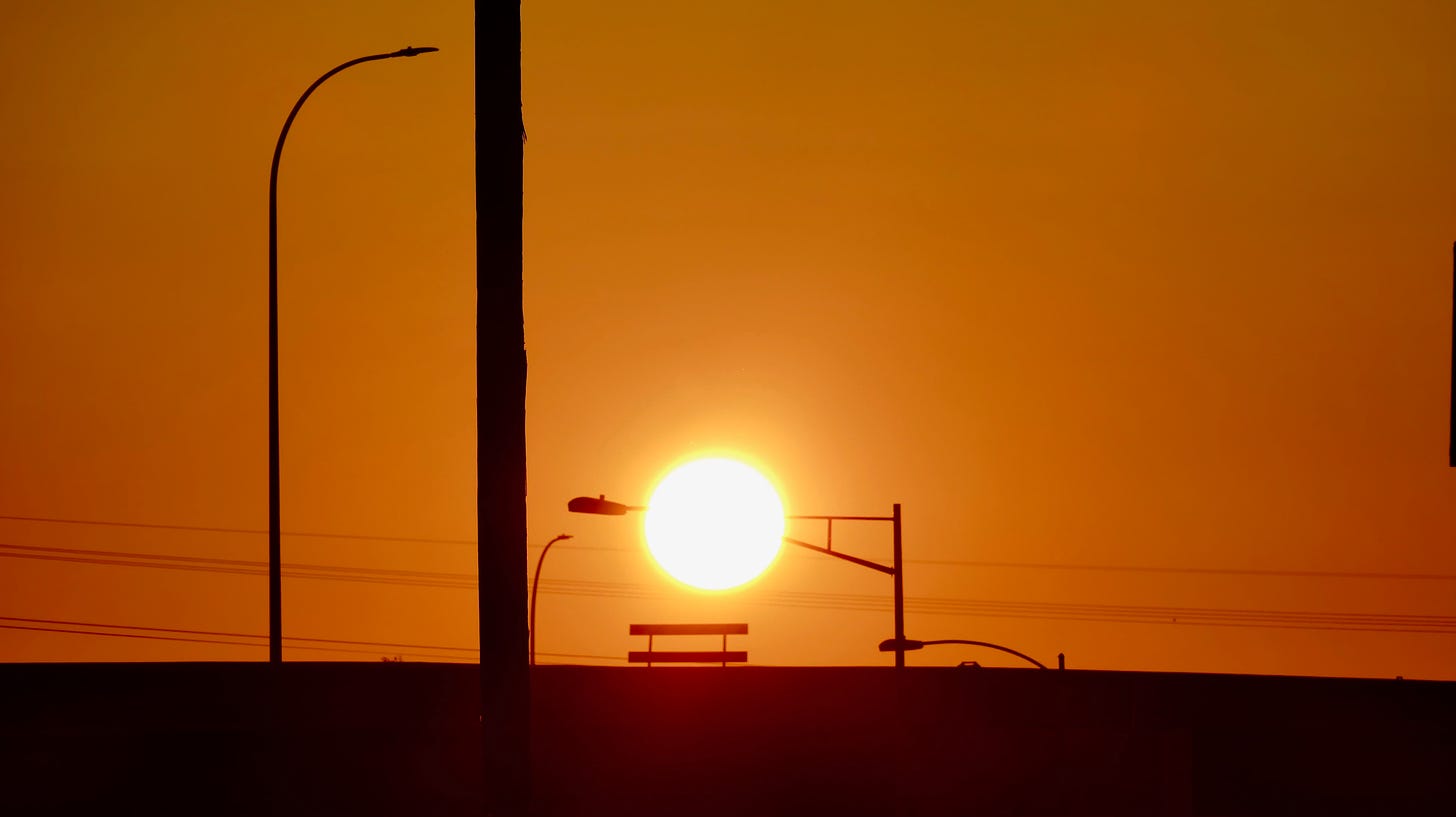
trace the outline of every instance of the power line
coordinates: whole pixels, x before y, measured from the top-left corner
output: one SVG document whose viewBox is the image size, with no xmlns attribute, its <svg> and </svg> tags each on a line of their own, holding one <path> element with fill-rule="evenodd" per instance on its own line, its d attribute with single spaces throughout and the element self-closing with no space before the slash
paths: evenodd
<svg viewBox="0 0 1456 817">
<path fill-rule="evenodd" d="M 265 535 L 270 532 L 265 529 L 251 529 L 213 526 L 194 526 L 184 525 L 56 518 L 7 515 L 0 515 L 0 520 L 94 526 L 170 530 L 194 532 L 227 533 L 254 535 Z M 314 532 L 285 532 L 281 535 L 296 537 L 408 543 L 475 545 L 476 540 L 436 538 L 379 536 Z"/>
<path fill-rule="evenodd" d="M 1011 569 L 1156 573 L 1344 579 L 1364 579 L 1410 581 L 1456 581 L 1456 574 L 1280 569 L 1181 567 L 1136 565 L 1048 563 L 974 560 L 905 559 L 906 564 L 914 564 Z M 4 515 L 0 515 L 0 520 L 114 527 L 260 535 L 267 534 L 268 530 L 207 526 L 198 526 Z M 400 537 L 314 532 L 284 532 L 283 535 L 296 537 L 388 542 L 475 545 L 476 540 L 466 539 Z M 632 552 L 637 548 L 627 548 L 583 545 L 562 546 L 564 550 Z M 528 544 L 527 548 L 538 549 L 545 544 Z"/>
<path fill-rule="evenodd" d="M 21 559 L 118 567 L 129 567 L 232 575 L 267 576 L 267 563 L 262 561 L 187 556 L 90 549 L 21 545 L 0 542 L 0 559 Z M 474 590 L 478 585 L 474 573 L 442 572 L 295 563 L 283 563 L 282 574 L 288 578 L 295 578 L 434 588 Z"/>
<path fill-rule="evenodd" d="M 265 648 L 264 636 L 240 633 L 60 620 L 0 616 L 0 622 L 22 622 L 18 623 L 0 623 L 0 629 L 191 643 L 199 643 L 255 648 Z M 285 641 L 302 641 L 405 649 L 410 651 L 402 654 L 447 661 L 475 661 L 458 655 L 435 655 L 417 650 L 450 651 L 465 653 L 479 653 L 477 648 L 402 643 L 295 637 L 285 637 Z M 372 650 L 290 644 L 288 649 L 296 649 L 357 654 L 379 655 L 379 650 Z M 537 655 L 552 657 L 592 659 L 624 663 L 625 657 L 608 655 L 546 652 Z M 118 632 L 118 630 L 137 630 L 142 632 Z M 248 640 L 222 640 L 223 638 Z"/>
<path fill-rule="evenodd" d="M 109 632 L 98 632 L 69 628 L 28 626 L 24 625 L 0 624 L 0 629 L 44 632 L 75 635 L 83 635 L 194 643 L 200 643 L 247 647 L 255 649 L 263 649 L 267 647 L 266 642 L 238 642 L 188 637 Z M 301 645 L 290 645 L 288 649 L 357 654 L 379 655 L 379 650 L 368 650 Z M 412 652 L 403 654 L 445 661 L 460 661 L 459 657 L 427 655 Z"/>
<path fill-rule="evenodd" d="M 79 629 L 42 627 L 6 624 L 0 624 L 0 629 L 43 632 L 63 634 L 106 637 L 113 637 L 178 642 L 214 644 L 247 647 L 255 649 L 266 649 L 266 642 L 236 642 L 187 637 L 88 631 Z M 381 651 L 302 645 L 289 645 L 287 649 L 379 656 Z M 442 656 L 408 652 L 401 654 L 444 662 L 462 662 L 458 656 Z"/>
<path fill-rule="evenodd" d="M 266 568 L 267 563 L 262 561 L 145 553 L 128 551 L 118 551 L 21 545 L 0 542 L 0 548 L 31 552 L 58 553 L 76 555 L 146 560 L 169 561 L 235 567 Z M 474 574 L 409 570 L 403 569 L 355 567 L 284 562 L 283 567 L 297 570 L 318 571 L 341 571 L 364 574 L 442 580 L 471 581 L 475 579 Z"/>
<path fill-rule="evenodd" d="M 911 597 L 906 600 L 907 611 L 968 617 L 994 617 L 1092 621 L 1115 623 L 1174 623 L 1206 625 L 1446 634 L 1456 630 L 1456 617 L 1383 614 L 1314 613 L 1286 611 L 989 601 Z M 263 576 L 267 565 L 262 562 L 64 548 L 48 548 L 0 543 L 0 553 L 0 558 L 21 558 L 115 566 L 139 567 Z M 314 565 L 294 565 L 284 571 L 288 577 L 472 590 L 477 585 L 470 574 Z M 751 603 L 803 608 L 873 611 L 887 610 L 887 600 L 874 596 L 785 591 L 747 600 Z M 672 594 L 623 583 L 547 579 L 542 589 L 551 594 L 616 598 L 673 598 Z"/>
<path fill-rule="evenodd" d="M 145 568 L 233 575 L 263 576 L 267 574 L 266 564 L 260 563 L 258 567 L 234 567 L 217 565 L 177 563 L 172 564 L 155 561 L 130 561 L 124 559 L 61 555 L 25 552 L 21 553 L 0 551 L 0 558 L 24 559 L 108 566 Z M 338 568 L 339 572 L 316 572 L 286 569 L 281 572 L 285 577 L 366 583 L 453 589 L 472 589 L 477 586 L 474 581 L 446 581 L 400 577 L 361 575 L 345 572 L 349 568 Z M 0 543 L 0 549 L 7 549 L 11 547 Z"/>
<path fill-rule="evenodd" d="M 908 597 L 905 606 L 909 612 L 967 617 L 988 617 L 1094 621 L 1112 623 L 1160 623 L 1208 626 L 1231 626 L 1437 634 L 1456 634 L 1456 617 L 1401 614 L 1369 614 L 1152 606 L 994 601 Z M 878 596 L 780 591 L 745 597 L 744 603 L 816 609 L 880 612 L 890 609 L 889 601 Z M 667 592 L 618 583 L 543 579 L 543 591 L 549 590 L 555 594 L 633 599 L 669 599 L 673 596 Z"/>
<path fill-rule="evenodd" d="M 8 629 L 169 641 L 179 641 L 249 647 L 266 647 L 266 636 L 258 634 L 134 625 L 8 616 L 0 616 L 1 628 Z M 309 642 L 305 644 L 292 644 L 289 648 L 363 654 L 378 654 L 379 650 L 365 650 L 352 648 L 365 646 L 406 649 L 412 654 L 425 655 L 422 651 L 447 652 L 478 654 L 477 648 L 392 642 L 386 642 L 287 636 L 284 642 Z M 446 656 L 433 657 L 458 660 L 463 656 Z M 316 644 L 349 646 L 315 646 Z M 118 632 L 123 630 L 140 631 L 136 632 Z"/>
<path fill-rule="evenodd" d="M 156 635 L 116 633 L 112 632 L 88 632 L 72 629 L 5 624 L 0 624 L 0 629 L 31 631 L 84 635 L 111 636 L 141 639 L 183 642 L 217 644 L 232 646 L 261 647 L 268 646 L 263 643 L 240 642 Z"/>
<path fill-rule="evenodd" d="M 627 659 L 623 656 L 615 656 L 588 654 L 541 652 L 536 652 L 537 656 L 595 659 L 618 662 L 625 662 Z"/>
<path fill-rule="evenodd" d="M 961 566 L 1022 569 L 1197 574 L 1312 578 L 1363 579 L 1431 581 L 1456 581 L 1456 574 L 1422 573 L 1399 573 L 1356 571 L 1327 571 L 1305 570 L 1182 567 L 1091 564 L 1032 563 L 991 561 L 928 560 L 905 560 L 909 563 Z"/>
<path fill-rule="evenodd" d="M 117 625 L 113 624 L 4 616 L 0 616 L 0 621 L 9 621 L 39 624 L 60 625 L 132 630 L 163 633 L 209 636 L 263 639 L 267 636 L 239 633 L 136 625 Z M 397 647 L 443 651 L 480 652 L 477 648 L 460 647 L 406 643 L 399 643 L 288 636 L 284 640 L 347 645 L 366 646 Z"/>
<path fill-rule="evenodd" d="M 1388 614 L 1360 614 L 1203 608 L 985 601 L 908 597 L 905 608 L 912 612 L 969 617 L 997 617 L 1095 621 L 1115 623 L 1176 623 L 1215 626 L 1253 626 L 1304 629 L 1351 630 L 1442 634 L 1456 631 L 1456 617 Z M 364 568 L 368 575 L 353 575 L 350 568 L 310 565 L 310 572 L 285 570 L 288 577 L 459 589 L 473 589 L 476 585 L 469 575 Z M 52 549 L 63 553 L 0 553 L 0 558 L 29 558 L 80 563 L 258 575 L 265 573 L 263 563 L 187 557 L 205 564 L 163 564 L 157 561 L 135 562 L 79 554 L 121 554 L 114 551 L 83 551 L 79 549 Z M 759 598 L 748 597 L 750 603 L 787 607 L 857 611 L 879 611 L 887 609 L 887 601 L 876 596 L 782 591 Z M 542 589 L 551 594 L 615 598 L 672 598 L 672 594 L 623 583 L 546 579 Z M 23 548 L 30 552 L 41 548 L 0 544 L 0 548 Z M 434 579 L 429 576 L 453 577 L 449 580 Z"/>
</svg>

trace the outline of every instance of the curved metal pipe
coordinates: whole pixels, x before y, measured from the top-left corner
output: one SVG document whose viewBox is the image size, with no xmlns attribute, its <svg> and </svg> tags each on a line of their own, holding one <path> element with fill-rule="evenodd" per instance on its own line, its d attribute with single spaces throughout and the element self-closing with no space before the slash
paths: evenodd
<svg viewBox="0 0 1456 817">
<path fill-rule="evenodd" d="M 548 542 L 539 556 L 532 583 L 529 611 L 528 631 L 529 635 L 529 665 L 535 666 L 535 651 L 536 637 L 535 616 L 538 584 L 545 558 L 551 547 L 555 542 L 573 538 L 571 534 L 559 534 Z"/>
<path fill-rule="evenodd" d="M 283 146 L 292 124 L 304 103 L 321 84 L 339 72 L 360 63 L 398 57 L 409 57 L 440 50 L 434 47 L 407 47 L 394 52 L 365 56 L 342 63 L 321 76 L 309 86 L 293 106 L 280 132 L 272 159 L 269 189 L 269 663 L 282 663 L 281 595 L 281 537 L 278 370 L 277 245 L 277 180 Z"/>
<path fill-rule="evenodd" d="M 911 639 L 888 639 L 880 643 L 879 648 L 881 652 L 917 650 L 929 645 L 952 644 L 959 644 L 979 646 L 997 650 L 1019 657 L 1044 670 L 1048 669 L 1044 664 L 1025 654 L 1008 647 L 989 642 L 961 639 L 944 639 L 923 641 Z"/>
<path fill-rule="evenodd" d="M 1025 654 L 1010 648 L 989 642 L 959 639 L 942 639 L 922 642 L 926 645 L 945 644 L 963 644 L 984 647 L 1001 651 L 1021 658 L 1041 669 L 1048 669 L 1045 665 Z"/>
</svg>

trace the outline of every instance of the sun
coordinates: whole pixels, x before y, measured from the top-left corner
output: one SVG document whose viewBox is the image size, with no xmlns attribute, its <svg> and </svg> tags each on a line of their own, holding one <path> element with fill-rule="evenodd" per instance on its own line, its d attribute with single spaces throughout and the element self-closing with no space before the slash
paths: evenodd
<svg viewBox="0 0 1456 817">
<path fill-rule="evenodd" d="M 660 567 L 676 580 L 702 590 L 724 590 L 741 585 L 759 576 L 775 559 L 782 545 L 785 522 L 782 504 L 771 482 L 755 469 L 734 459 L 706 458 L 689 462 L 671 471 L 653 491 L 645 517 L 645 532 L 649 551 Z"/>
</svg>

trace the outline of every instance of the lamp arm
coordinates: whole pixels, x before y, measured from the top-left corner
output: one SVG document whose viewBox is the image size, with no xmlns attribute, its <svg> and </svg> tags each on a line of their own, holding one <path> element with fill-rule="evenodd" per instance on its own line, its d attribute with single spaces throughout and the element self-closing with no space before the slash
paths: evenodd
<svg viewBox="0 0 1456 817">
<path fill-rule="evenodd" d="M 988 642 L 962 639 L 943 639 L 941 640 L 929 640 L 920 642 L 924 645 L 951 644 L 960 644 L 984 647 L 1001 651 L 1019 657 L 1044 670 L 1048 668 L 1042 663 L 1031 657 L 1013 649 L 1000 645 Z"/>
<path fill-rule="evenodd" d="M 569 535 L 561 534 L 550 540 L 543 549 L 539 557 L 534 573 L 531 589 L 528 624 L 528 650 L 529 664 L 535 666 L 535 647 L 536 637 L 535 616 L 536 602 L 540 577 L 545 558 L 552 546 L 558 541 L 573 538 Z"/>
<path fill-rule="evenodd" d="M 862 566 L 892 576 L 897 572 L 894 567 L 889 566 L 822 547 L 785 536 L 782 540 L 788 543 Z"/>
</svg>

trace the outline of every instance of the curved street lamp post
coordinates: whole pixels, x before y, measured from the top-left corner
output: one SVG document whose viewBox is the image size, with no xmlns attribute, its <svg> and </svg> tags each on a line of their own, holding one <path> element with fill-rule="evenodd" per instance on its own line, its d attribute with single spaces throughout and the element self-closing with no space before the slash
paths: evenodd
<svg viewBox="0 0 1456 817">
<path fill-rule="evenodd" d="M 271 663 L 282 663 L 281 595 L 281 560 L 278 369 L 277 260 L 277 180 L 283 146 L 294 119 L 309 96 L 326 80 L 349 67 L 366 62 L 401 57 L 411 57 L 440 50 L 434 47 L 407 47 L 398 51 L 360 57 L 341 64 L 321 76 L 306 89 L 290 111 L 278 138 L 272 160 L 269 193 L 269 659 Z"/>
<path fill-rule="evenodd" d="M 535 622 L 536 601 L 538 593 L 538 585 L 545 558 L 551 547 L 555 542 L 574 538 L 569 534 L 559 534 L 547 543 L 540 554 L 533 578 L 529 609 L 528 629 L 529 637 L 529 664 L 535 666 L 536 629 Z"/>
</svg>

